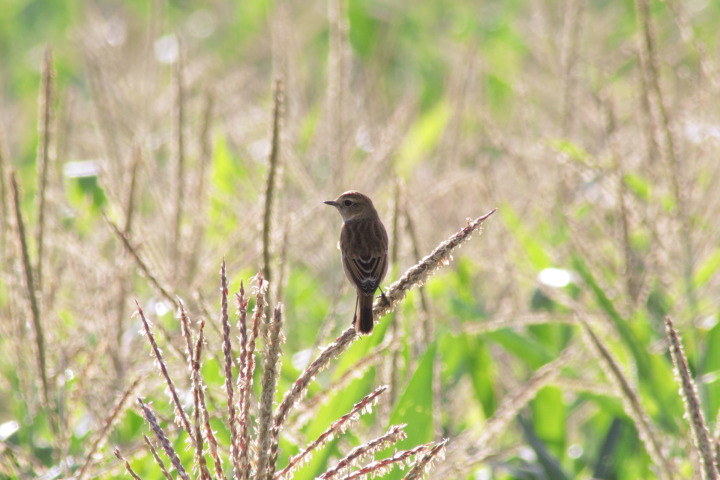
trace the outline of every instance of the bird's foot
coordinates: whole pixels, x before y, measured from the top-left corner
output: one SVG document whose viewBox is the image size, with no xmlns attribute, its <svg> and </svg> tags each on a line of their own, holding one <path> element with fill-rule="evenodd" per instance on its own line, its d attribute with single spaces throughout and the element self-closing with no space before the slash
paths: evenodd
<svg viewBox="0 0 720 480">
<path fill-rule="evenodd" d="M 381 294 L 376 297 L 377 298 L 382 298 L 389 306 L 390 302 L 388 298 L 382 288 L 380 288 Z"/>
</svg>

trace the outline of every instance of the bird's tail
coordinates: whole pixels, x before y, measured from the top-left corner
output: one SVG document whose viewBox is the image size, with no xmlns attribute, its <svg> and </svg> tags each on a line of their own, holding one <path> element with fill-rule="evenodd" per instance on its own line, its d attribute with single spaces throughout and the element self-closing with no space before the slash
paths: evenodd
<svg viewBox="0 0 720 480">
<path fill-rule="evenodd" d="M 374 298 L 373 295 L 365 295 L 359 292 L 358 297 L 358 306 L 359 318 L 355 317 L 355 326 L 357 334 L 368 334 L 372 332 L 374 326 L 373 305 Z"/>
</svg>

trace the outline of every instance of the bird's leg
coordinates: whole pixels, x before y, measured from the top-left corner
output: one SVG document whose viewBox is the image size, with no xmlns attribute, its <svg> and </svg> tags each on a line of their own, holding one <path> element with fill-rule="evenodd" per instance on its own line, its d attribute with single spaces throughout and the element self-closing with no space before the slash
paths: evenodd
<svg viewBox="0 0 720 480">
<path fill-rule="evenodd" d="M 383 287 L 379 287 L 381 292 L 381 296 L 380 294 L 377 298 L 382 298 L 389 306 L 390 304 L 390 302 L 382 288 Z"/>
<path fill-rule="evenodd" d="M 352 323 L 353 326 L 355 326 L 357 321 L 357 313 L 359 300 L 359 296 L 356 296 L 356 303 L 354 311 L 354 315 Z"/>
</svg>

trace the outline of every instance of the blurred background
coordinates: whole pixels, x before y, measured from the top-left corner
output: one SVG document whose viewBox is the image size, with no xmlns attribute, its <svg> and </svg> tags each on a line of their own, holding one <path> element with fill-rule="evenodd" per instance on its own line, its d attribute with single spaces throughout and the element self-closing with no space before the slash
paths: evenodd
<svg viewBox="0 0 720 480">
<path fill-rule="evenodd" d="M 424 1 L 365 0 L 291 1 L 0 1 L 0 7 L 0 167 L 2 194 L 0 305 L 0 477 L 5 478 L 69 478 L 89 457 L 89 475 L 117 479 L 126 474 L 111 449 L 119 445 L 138 471 L 151 478 L 159 474 L 140 437 L 149 431 L 137 406 L 124 407 L 108 432 L 100 433 L 117 400 L 139 376 L 136 395 L 150 399 L 172 427 L 172 412 L 135 312 L 135 300 L 166 335 L 159 340 L 179 386 L 189 386 L 181 336 L 173 299 L 182 298 L 193 321 L 206 318 L 207 354 L 203 368 L 210 399 L 221 405 L 219 264 L 226 259 L 231 295 L 262 269 L 270 283 L 270 301 L 285 304 L 283 355 L 278 400 L 311 358 L 351 323 L 355 297 L 342 272 L 338 249 L 340 216 L 321 202 L 353 188 L 371 196 L 390 234 L 392 263 L 386 286 L 468 222 L 498 206 L 498 213 L 420 290 L 416 290 L 368 337 L 360 340 L 311 386 L 310 395 L 327 394 L 312 419 L 299 420 L 281 443 L 280 465 L 378 384 L 390 384 L 390 393 L 367 418 L 316 456 L 293 478 L 314 478 L 353 447 L 392 423 L 408 423 L 406 447 L 448 437 L 447 460 L 436 464 L 430 478 L 700 478 L 701 461 L 690 436 L 665 338 L 663 316 L 670 315 L 681 334 L 708 427 L 717 447 L 720 400 L 720 293 L 719 93 L 720 3 L 702 0 Z M 10 171 L 14 171 L 24 235 L 20 235 Z M 633 388 L 633 395 L 619 385 L 613 364 Z"/>
</svg>

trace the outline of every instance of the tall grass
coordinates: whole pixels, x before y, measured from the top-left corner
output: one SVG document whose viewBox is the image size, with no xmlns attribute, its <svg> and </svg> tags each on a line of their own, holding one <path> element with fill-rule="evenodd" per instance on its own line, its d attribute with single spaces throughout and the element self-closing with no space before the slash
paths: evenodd
<svg viewBox="0 0 720 480">
<path fill-rule="evenodd" d="M 714 2 L 502 2 L 497 4 L 331 0 L 325 3 L 220 2 L 199 11 L 182 4 L 49 6 L 40 19 L 31 7 L 0 19 L 4 61 L 0 107 L 0 476 L 4 478 L 298 478 L 352 478 L 373 475 L 395 478 L 717 478 L 720 461 L 720 412 L 718 295 L 720 262 L 718 136 L 716 33 L 720 12 Z M 351 188 L 372 196 L 391 235 L 391 273 L 374 310 L 378 324 L 372 336 L 359 338 L 349 326 L 354 302 L 335 249 L 339 226 L 321 202 Z M 40 21 L 49 34 L 37 47 Z M 467 242 L 483 225 L 484 237 Z"/>
</svg>

